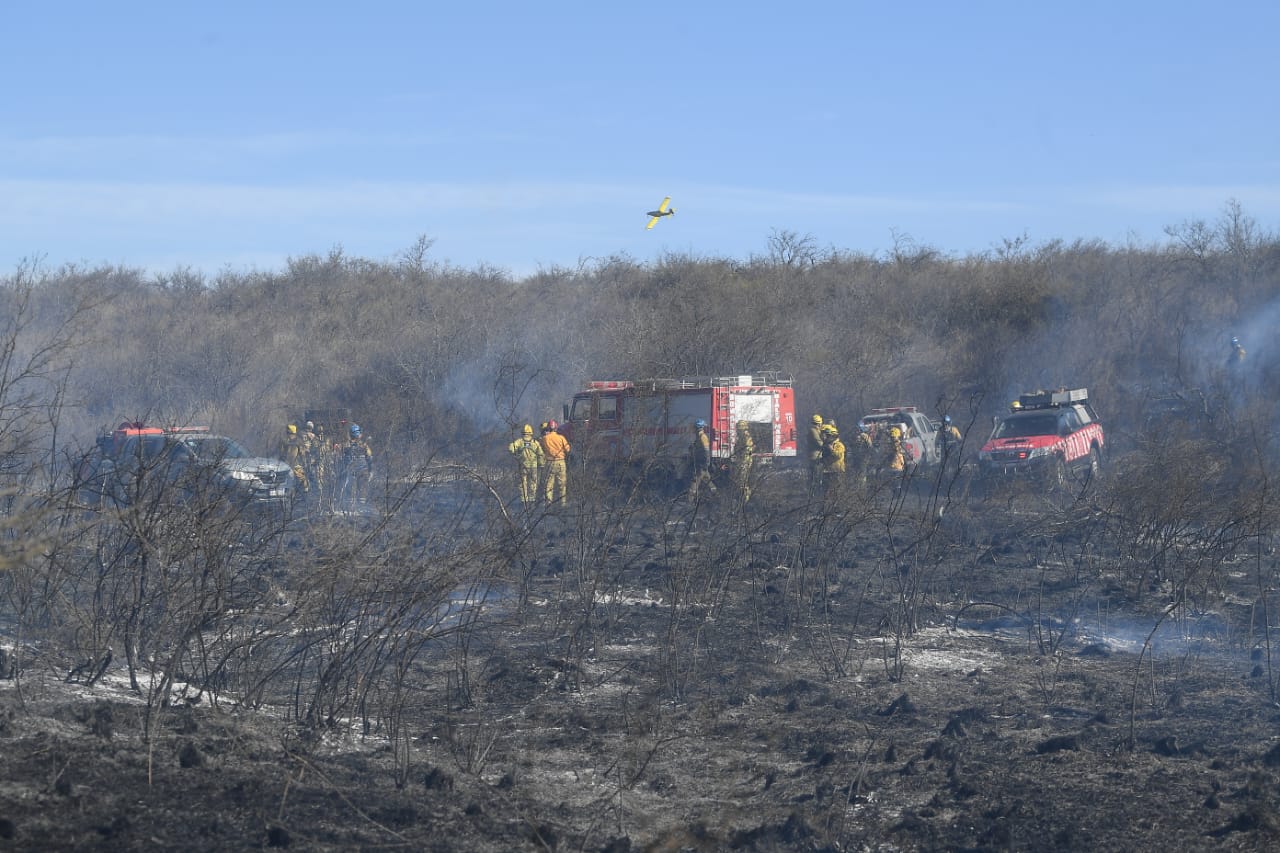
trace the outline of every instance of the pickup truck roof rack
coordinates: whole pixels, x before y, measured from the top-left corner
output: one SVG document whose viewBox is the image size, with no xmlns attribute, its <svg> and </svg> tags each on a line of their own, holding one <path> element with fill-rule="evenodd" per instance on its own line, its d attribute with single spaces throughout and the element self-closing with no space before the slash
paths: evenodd
<svg viewBox="0 0 1280 853">
<path fill-rule="evenodd" d="M 1068 390 L 1064 388 L 1056 391 L 1047 391 L 1043 390 L 1021 394 L 1019 398 L 1019 404 L 1023 410 L 1035 409 L 1058 408 L 1078 403 L 1088 403 L 1088 390 L 1084 388 Z"/>
</svg>

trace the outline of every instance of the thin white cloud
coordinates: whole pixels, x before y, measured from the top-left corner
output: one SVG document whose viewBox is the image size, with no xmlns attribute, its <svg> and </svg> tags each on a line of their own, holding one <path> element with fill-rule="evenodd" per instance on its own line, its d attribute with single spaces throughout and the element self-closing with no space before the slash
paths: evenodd
<svg viewBox="0 0 1280 853">
<path fill-rule="evenodd" d="M 434 183 L 360 182 L 282 186 L 185 182 L 128 182 L 0 179 L 0 223 L 12 227 L 39 221 L 132 219 L 140 223 L 188 218 L 295 219 L 336 216 L 346 219 L 433 214 L 442 216 L 501 212 L 544 213 L 558 220 L 570 220 L 603 209 L 638 210 L 659 200 L 653 189 L 616 184 L 530 182 L 460 184 Z M 674 203 L 694 209 L 703 217 L 734 215 L 783 215 L 793 211 L 832 216 L 922 212 L 939 213 L 1012 212 L 1027 206 L 1010 201 L 782 192 L 741 187 L 688 185 Z"/>
<path fill-rule="evenodd" d="M 1245 211 L 1255 216 L 1274 216 L 1280 214 L 1280 186 L 1267 184 L 1245 185 L 1182 185 L 1110 187 L 1072 191 L 1069 196 L 1075 203 L 1138 213 L 1156 213 L 1193 211 L 1200 215 L 1218 211 L 1230 199 L 1238 200 Z"/>
<path fill-rule="evenodd" d="M 484 142 L 513 142 L 521 137 L 516 131 L 477 131 L 469 129 L 460 132 L 408 133 L 375 133 L 326 130 L 219 136 L 208 135 L 198 136 L 152 134 L 49 136 L 30 137 L 0 136 L 0 167 L 10 173 L 37 165 L 54 165 L 65 168 L 113 163 L 136 163 L 151 164 L 206 159 L 212 162 L 238 161 L 255 158 L 270 159 L 337 150 L 377 151 L 391 149 L 409 149 Z"/>
<path fill-rule="evenodd" d="M 285 187 L 196 183 L 157 183 L 0 180 L 0 222 L 13 227 L 34 221 L 77 220 L 171 222 L 176 218 L 304 219 L 314 217 L 384 217 L 435 210 L 440 212 L 479 211 L 554 203 L 554 188 L 522 187 L 467 187 L 423 184 L 357 183 Z"/>
<path fill-rule="evenodd" d="M 869 214 L 929 212 L 1007 212 L 1026 208 L 1025 204 L 1003 199 L 967 199 L 945 194 L 933 196 L 850 194 L 777 191 L 767 189 L 721 186 L 692 186 L 692 194 L 703 209 L 717 210 L 726 208 L 746 209 L 753 213 L 765 214 L 796 210 L 817 213 L 858 215 Z"/>
</svg>

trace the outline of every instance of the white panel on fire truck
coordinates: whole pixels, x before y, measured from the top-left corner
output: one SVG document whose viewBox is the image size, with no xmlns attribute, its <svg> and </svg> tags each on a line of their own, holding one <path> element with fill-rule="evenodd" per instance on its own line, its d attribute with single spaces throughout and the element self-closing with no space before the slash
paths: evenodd
<svg viewBox="0 0 1280 853">
<path fill-rule="evenodd" d="M 740 386 L 750 387 L 753 383 L 751 375 L 739 375 L 737 379 L 737 384 Z"/>
<path fill-rule="evenodd" d="M 743 420 L 759 423 L 771 423 L 773 419 L 773 407 L 774 399 L 772 394 L 732 394 L 731 412 L 733 420 Z"/>
</svg>

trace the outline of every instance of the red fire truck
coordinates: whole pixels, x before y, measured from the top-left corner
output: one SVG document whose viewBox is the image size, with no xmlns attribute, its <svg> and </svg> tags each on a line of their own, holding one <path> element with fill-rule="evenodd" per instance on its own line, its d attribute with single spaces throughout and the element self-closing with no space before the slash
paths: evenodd
<svg viewBox="0 0 1280 853">
<path fill-rule="evenodd" d="M 658 477 L 682 473 L 697 419 L 707 421 L 712 457 L 726 463 L 734 449 L 737 421 L 747 421 L 752 438 L 757 462 L 796 457 L 797 440 L 794 397 L 791 377 L 774 372 L 764 374 L 666 379 L 589 381 L 565 408 L 565 423 L 561 429 L 574 446 L 574 454 L 587 465 L 629 465 Z"/>
</svg>

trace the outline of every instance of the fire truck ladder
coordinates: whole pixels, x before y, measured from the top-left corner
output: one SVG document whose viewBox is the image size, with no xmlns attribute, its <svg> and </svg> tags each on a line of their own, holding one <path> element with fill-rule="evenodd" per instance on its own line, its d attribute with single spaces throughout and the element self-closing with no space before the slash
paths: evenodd
<svg viewBox="0 0 1280 853">
<path fill-rule="evenodd" d="M 645 388 L 649 390 L 670 389 L 693 389 L 713 387 L 755 387 L 764 386 L 791 387 L 793 383 L 792 376 L 776 371 L 767 371 L 757 374 L 742 374 L 727 376 L 691 376 L 676 378 L 655 378 L 634 381 L 635 388 Z"/>
</svg>

